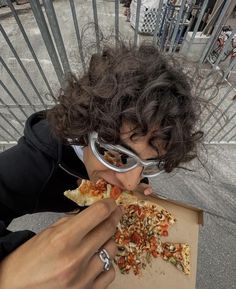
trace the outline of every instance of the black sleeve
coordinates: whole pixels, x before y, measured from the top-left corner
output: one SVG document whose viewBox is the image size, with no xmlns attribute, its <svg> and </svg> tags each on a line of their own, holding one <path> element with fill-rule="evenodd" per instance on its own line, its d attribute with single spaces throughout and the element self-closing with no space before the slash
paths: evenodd
<svg viewBox="0 0 236 289">
<path fill-rule="evenodd" d="M 1 260 L 6 256 L 9 254 L 19 246 L 35 235 L 33 232 L 25 230 L 26 231 L 10 232 L 10 231 L 6 229 L 5 225 L 1 220 L 0 223 L 0 260 Z"/>
<path fill-rule="evenodd" d="M 13 232 L 8 231 L 7 228 L 8 224 L 15 218 L 28 213 L 33 213 L 40 193 L 53 168 L 53 161 L 51 160 L 44 154 L 38 150 L 32 145 L 28 144 L 23 136 L 17 145 L 1 153 L 0 154 L 0 257 L 2 258 L 34 235 L 34 233 L 29 231 Z"/>
</svg>

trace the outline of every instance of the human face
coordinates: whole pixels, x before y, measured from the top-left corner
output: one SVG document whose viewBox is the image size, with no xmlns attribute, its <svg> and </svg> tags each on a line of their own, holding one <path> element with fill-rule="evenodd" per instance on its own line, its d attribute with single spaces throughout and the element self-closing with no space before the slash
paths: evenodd
<svg viewBox="0 0 236 289">
<path fill-rule="evenodd" d="M 108 168 L 99 161 L 95 156 L 90 146 L 84 147 L 84 162 L 91 180 L 95 181 L 100 178 L 104 179 L 108 182 L 112 184 L 116 185 L 124 189 L 130 190 L 134 190 L 140 182 L 143 169 L 143 166 L 137 166 L 131 170 L 124 172 L 120 173 L 115 171 Z M 132 126 L 125 124 L 121 128 L 121 133 L 120 137 L 123 144 L 131 150 L 140 158 L 143 160 L 159 158 L 158 157 L 156 150 L 151 147 L 148 142 L 150 137 L 149 134 L 145 136 L 139 138 L 135 140 L 131 140 L 130 137 L 132 133 Z"/>
</svg>

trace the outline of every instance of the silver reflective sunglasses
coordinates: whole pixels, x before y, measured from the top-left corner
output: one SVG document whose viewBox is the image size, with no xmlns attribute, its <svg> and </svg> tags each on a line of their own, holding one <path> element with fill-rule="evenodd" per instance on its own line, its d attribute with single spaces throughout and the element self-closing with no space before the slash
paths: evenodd
<svg viewBox="0 0 236 289">
<path fill-rule="evenodd" d="M 98 140 L 98 133 L 94 132 L 90 134 L 89 139 L 90 146 L 95 157 L 103 164 L 110 169 L 120 173 L 129 171 L 139 166 L 143 167 L 142 177 L 154 177 L 164 172 L 164 168 L 165 162 L 162 160 L 157 160 L 145 161 L 141 159 L 135 154 L 129 150 L 120 145 L 115 145 L 107 144 L 103 143 Z"/>
</svg>

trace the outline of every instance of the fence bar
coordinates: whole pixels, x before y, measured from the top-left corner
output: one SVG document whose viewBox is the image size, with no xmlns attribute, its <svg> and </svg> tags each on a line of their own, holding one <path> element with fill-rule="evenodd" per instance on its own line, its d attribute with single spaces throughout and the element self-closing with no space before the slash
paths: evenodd
<svg viewBox="0 0 236 289">
<path fill-rule="evenodd" d="M 176 19 L 174 15 L 175 13 L 175 8 L 173 4 L 170 4 L 168 8 L 167 7 L 166 21 L 164 25 L 166 26 L 163 31 L 163 37 L 161 37 L 161 49 L 162 47 L 163 51 L 166 51 L 168 47 L 169 42 L 170 43 L 169 39 L 173 33 L 174 29 L 172 28 L 176 26 L 175 25 Z M 170 7 L 170 10 L 167 9 Z"/>
<path fill-rule="evenodd" d="M 236 133 L 227 141 L 229 142 L 235 138 L 236 138 Z"/>
<path fill-rule="evenodd" d="M 195 17 L 196 16 L 192 15 L 191 14 L 192 8 L 195 5 L 192 3 L 191 2 L 191 6 L 190 6 L 188 14 L 186 12 L 186 16 L 184 22 L 185 24 L 185 20 L 191 15 L 191 18 L 190 19 L 188 23 L 188 26 L 186 32 L 184 34 L 183 39 L 181 43 L 181 46 L 183 42 L 184 44 L 184 40 L 185 41 L 189 31 L 195 18 Z M 182 30 L 180 34 L 179 34 L 180 36 L 177 43 L 178 43 L 181 36 L 182 32 L 184 28 L 184 24 L 182 27 Z M 178 47 L 176 44 L 174 51 L 175 52 L 177 47 Z M 195 3 L 195 1 L 193 2 Z"/>
<path fill-rule="evenodd" d="M 82 64 L 83 70 L 85 73 L 85 63 L 83 51 L 82 42 L 81 38 L 80 33 L 78 22 L 76 11 L 75 7 L 74 0 L 70 0 L 71 13 L 72 13 L 73 20 L 76 33 L 77 40 L 80 56 Z"/>
<path fill-rule="evenodd" d="M 163 9 L 163 4 L 164 0 L 160 0 L 158 10 L 156 25 L 154 32 L 153 42 L 156 47 L 157 45 L 157 36 L 160 37 L 161 29 L 160 21 L 162 9 Z"/>
<path fill-rule="evenodd" d="M 116 43 L 116 47 L 118 46 L 119 38 L 119 0 L 115 0 L 115 35 Z"/>
<path fill-rule="evenodd" d="M 99 30 L 98 18 L 97 9 L 97 5 L 96 0 L 92 0 L 93 13 L 95 26 L 96 39 L 97 51 L 99 54 L 101 51 L 100 43 Z"/>
<path fill-rule="evenodd" d="M 11 124 L 11 122 L 7 119 L 3 113 L 1 113 L 1 116 L 14 130 L 20 135 L 23 133 L 21 132 Z"/>
<path fill-rule="evenodd" d="M 176 38 L 178 32 L 181 19 L 183 15 L 184 10 L 186 3 L 187 0 L 183 0 L 181 4 L 181 6 L 178 14 L 176 24 L 175 22 L 175 27 L 172 37 L 170 45 L 168 52 L 169 53 L 171 53 L 173 50 L 173 48 Z"/>
<path fill-rule="evenodd" d="M 219 107 L 222 103 L 227 97 L 229 93 L 233 90 L 233 87 L 232 86 L 228 88 L 228 89 L 222 98 L 219 102 L 215 107 L 213 111 L 210 113 L 209 114 L 206 120 L 205 121 L 205 122 L 201 127 L 202 130 L 203 128 L 209 120 Z"/>
<path fill-rule="evenodd" d="M 214 27 L 214 29 L 210 38 L 208 41 L 206 46 L 203 52 L 202 56 L 200 60 L 200 63 L 203 63 L 210 49 L 215 43 L 217 39 L 217 36 L 219 32 L 219 28 L 221 24 L 226 12 L 231 4 L 231 1 L 226 1 L 219 17 Z"/>
<path fill-rule="evenodd" d="M 172 6 L 171 13 L 173 18 L 173 11 L 174 13 L 173 6 L 172 4 L 167 4 L 167 6 L 165 8 L 163 15 L 162 22 L 161 24 L 162 34 L 160 34 L 160 38 L 159 43 L 160 41 L 159 47 L 160 45 L 160 50 L 163 51 L 165 47 L 165 41 L 166 33 L 168 34 L 168 32 L 166 32 L 166 26 L 168 25 L 165 23 L 170 22 L 169 17 L 169 12 L 168 8 Z M 171 28 L 170 27 L 170 24 L 169 24 L 167 29 Z"/>
<path fill-rule="evenodd" d="M 40 6 L 39 0 L 30 0 L 32 10 L 37 23 L 39 28 L 45 44 L 49 55 L 51 59 L 52 63 L 61 87 L 63 87 L 64 74 L 54 45 L 47 25 L 44 15 L 41 9 L 41 4 Z"/>
<path fill-rule="evenodd" d="M 13 139 L 17 141 L 17 138 L 14 136 L 5 128 L 0 124 L 0 128 Z"/>
<path fill-rule="evenodd" d="M 8 142 L 8 140 L 1 134 L 0 133 L 0 137 L 4 142 Z M 0 143 L 1 145 L 1 141 Z"/>
<path fill-rule="evenodd" d="M 36 108 L 35 107 L 41 110 L 42 110 L 42 105 L 32 104 L 34 105 L 20 105 L 22 104 L 16 105 L 17 104 L 13 105 L 12 104 L 8 105 L 2 104 L 0 102 L 0 108 L 4 108 L 8 107 L 13 109 L 21 107 L 22 108 L 26 108 L 24 109 L 30 108 L 34 108 L 32 107 Z M 52 103 L 51 105 L 47 105 L 47 108 L 55 106 Z"/>
<path fill-rule="evenodd" d="M 207 129 L 209 130 L 207 131 L 205 136 L 207 136 L 210 131 L 214 128 L 217 123 L 219 123 L 220 119 L 221 121 L 222 116 L 221 116 L 216 119 L 216 120 L 210 128 L 211 129 Z M 225 115 L 231 107 L 231 106 L 235 104 L 233 103 L 231 103 L 226 109 L 227 110 L 224 110 Z M 221 129 L 225 127 L 226 123 L 227 125 L 228 123 L 229 122 L 225 123 L 223 127 L 221 127 Z M 213 137 L 214 138 L 218 133 Z"/>
<path fill-rule="evenodd" d="M 4 61 L 0 55 L 0 61 L 10 76 L 13 81 L 21 92 L 29 106 L 33 106 L 32 107 L 34 111 L 35 113 L 36 111 L 26 94 L 23 90 L 18 82 L 10 70 L 7 65 Z"/>
<path fill-rule="evenodd" d="M 182 35 L 182 33 L 184 29 L 186 26 L 185 27 L 185 22 L 190 15 L 190 11 L 191 11 L 190 7 L 192 7 L 192 3 L 187 7 L 186 11 L 182 12 L 184 13 L 182 22 L 182 26 L 180 22 L 180 29 L 179 33 L 177 37 L 177 41 L 174 43 L 173 52 L 175 52 L 177 48 Z M 186 29 L 185 36 L 186 34 L 189 29 L 189 25 L 188 28 Z"/>
<path fill-rule="evenodd" d="M 231 132 L 232 131 L 236 128 L 236 124 L 228 131 L 220 138 L 219 142 L 223 140 L 226 136 L 230 134 Z"/>
<path fill-rule="evenodd" d="M 229 74 L 233 69 L 236 64 L 236 56 L 232 62 L 231 62 L 229 66 L 226 70 L 225 72 L 224 70 L 224 78 L 228 78 L 227 77 Z"/>
<path fill-rule="evenodd" d="M 225 122 L 225 124 L 219 129 L 221 130 L 218 130 L 210 140 L 209 143 L 211 141 L 219 134 L 222 129 L 224 129 L 227 124 L 231 122 L 230 121 L 236 116 L 236 113 L 234 114 L 229 118 L 227 122 Z M 227 109 L 225 112 L 227 112 L 229 109 L 233 104 L 231 104 Z"/>
<path fill-rule="evenodd" d="M 235 33 L 236 33 L 236 27 L 231 33 L 230 37 L 227 40 L 224 45 L 224 48 L 219 55 L 217 61 L 214 63 L 213 68 L 213 69 L 217 69 L 216 68 L 221 60 L 221 59 L 224 54 L 228 49 L 231 44 L 233 38 Z"/>
<path fill-rule="evenodd" d="M 17 101 L 5 85 L 0 79 L 0 83 L 1 85 L 8 94 L 9 95 L 11 100 L 15 103 L 18 109 L 20 109 L 20 110 L 24 115 L 27 119 L 28 117 L 28 116 L 22 108 L 18 105 Z M 9 105 L 5 104 L 0 98 L 0 103 L 6 106 L 7 106 Z"/>
<path fill-rule="evenodd" d="M 205 0 L 201 9 L 199 15 L 198 19 L 194 27 L 194 28 L 191 39 L 190 40 L 188 44 L 188 51 L 196 35 L 196 33 L 197 33 L 203 17 L 207 7 L 207 5 L 209 1 L 210 0 Z"/>
<path fill-rule="evenodd" d="M 135 48 L 137 46 L 138 34 L 139 22 L 140 18 L 141 4 L 141 0 L 137 0 L 136 16 L 135 28 L 134 37 L 134 44 Z"/>
<path fill-rule="evenodd" d="M 43 0 L 43 2 L 49 23 L 55 42 L 60 58 L 64 71 L 64 73 L 68 75 L 69 73 L 70 75 L 71 71 L 68 59 L 63 40 L 55 11 L 52 1 L 53 0 Z"/>
<path fill-rule="evenodd" d="M 34 84 L 26 69 L 23 64 L 17 53 L 9 39 L 6 33 L 1 24 L 0 25 L 0 30 L 2 34 L 9 46 L 11 50 L 18 62 L 30 83 L 40 100 L 45 107 L 43 100 Z"/>
<path fill-rule="evenodd" d="M 7 0 L 7 3 L 10 8 L 19 27 L 27 45 L 35 62 L 36 63 L 42 77 L 51 95 L 54 96 L 53 92 L 49 84 L 42 68 L 34 51 L 32 46 L 30 42 L 23 26 L 12 3 L 11 0 Z"/>
</svg>

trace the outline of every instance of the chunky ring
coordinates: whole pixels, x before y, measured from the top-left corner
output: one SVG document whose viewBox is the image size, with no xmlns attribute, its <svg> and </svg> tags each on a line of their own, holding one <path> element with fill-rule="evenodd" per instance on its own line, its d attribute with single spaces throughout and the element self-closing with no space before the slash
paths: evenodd
<svg viewBox="0 0 236 289">
<path fill-rule="evenodd" d="M 100 258 L 103 263 L 103 271 L 109 271 L 109 270 L 111 266 L 111 260 L 109 255 L 107 251 L 104 248 L 102 249 L 98 252 L 98 254 Z"/>
</svg>

